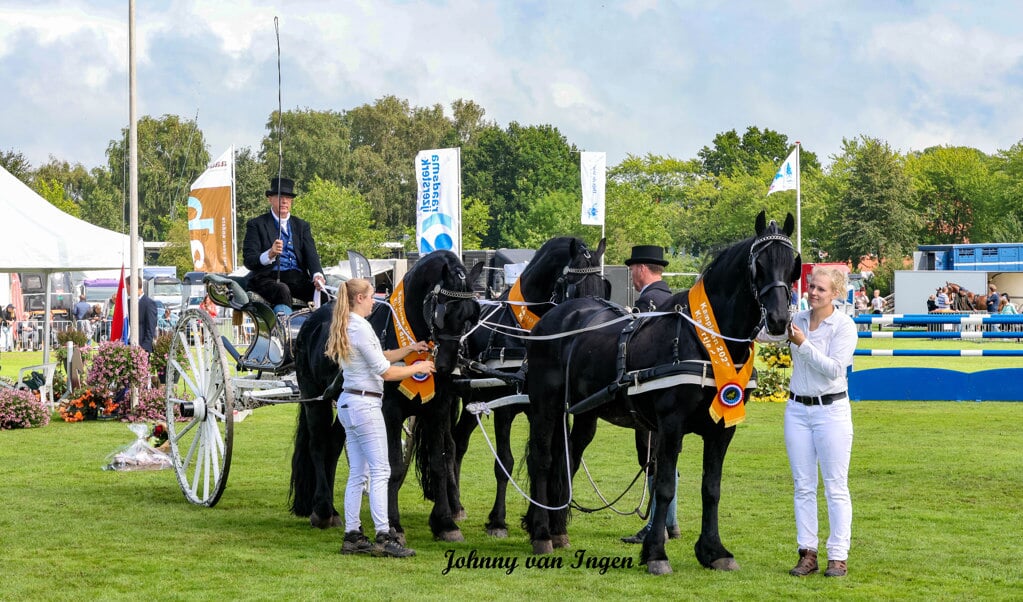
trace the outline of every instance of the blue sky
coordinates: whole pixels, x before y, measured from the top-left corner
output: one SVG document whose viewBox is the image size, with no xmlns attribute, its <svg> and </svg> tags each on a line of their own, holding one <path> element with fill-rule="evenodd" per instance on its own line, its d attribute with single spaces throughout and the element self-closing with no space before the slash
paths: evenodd
<svg viewBox="0 0 1023 602">
<path fill-rule="evenodd" d="M 229 145 L 258 147 L 277 102 L 275 15 L 280 19 L 284 108 L 346 110 L 390 94 L 422 107 L 464 98 L 478 102 L 498 125 L 551 123 L 582 150 L 607 151 L 610 165 L 633 153 L 691 158 L 719 132 L 755 125 L 784 133 L 828 164 L 844 139 L 864 135 L 881 138 L 902 152 L 938 145 L 966 145 L 992 154 L 1023 140 L 1023 2 L 884 1 L 555 1 L 259 1 L 137 1 L 139 115 L 196 117 L 214 157 Z M 37 166 L 51 156 L 92 167 L 104 163 L 106 146 L 127 123 L 127 0 L 5 0 L 0 7 L 0 73 L 7 87 L 0 119 L 0 150 L 20 150 Z"/>
</svg>

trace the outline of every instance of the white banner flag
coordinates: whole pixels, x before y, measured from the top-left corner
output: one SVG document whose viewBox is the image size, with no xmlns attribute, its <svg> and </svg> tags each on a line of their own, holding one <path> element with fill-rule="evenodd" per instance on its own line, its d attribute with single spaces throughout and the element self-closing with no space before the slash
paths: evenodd
<svg viewBox="0 0 1023 602">
<path fill-rule="evenodd" d="M 798 144 L 783 163 L 776 174 L 767 194 L 769 195 L 775 192 L 789 190 L 796 190 L 798 186 L 799 172 L 799 166 L 798 157 L 799 147 Z"/>
<path fill-rule="evenodd" d="M 604 225 L 605 219 L 606 157 L 605 152 L 581 152 L 580 164 L 582 196 L 581 223 L 585 225 Z"/>
<path fill-rule="evenodd" d="M 417 205 L 417 243 L 420 253 L 424 254 L 440 249 L 450 250 L 461 258 L 461 221 L 460 148 L 455 148 L 420 151 L 416 157 L 415 168 L 418 186 Z"/>
</svg>

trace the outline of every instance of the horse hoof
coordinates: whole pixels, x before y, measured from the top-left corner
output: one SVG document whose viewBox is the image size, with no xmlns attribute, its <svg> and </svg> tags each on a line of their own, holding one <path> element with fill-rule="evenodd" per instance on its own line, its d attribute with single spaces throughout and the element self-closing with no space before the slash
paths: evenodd
<svg viewBox="0 0 1023 602">
<path fill-rule="evenodd" d="M 491 537 L 500 538 L 508 538 L 508 530 L 505 528 L 491 528 L 486 530 L 486 534 Z"/>
<path fill-rule="evenodd" d="M 555 535 L 552 535 L 552 542 L 554 548 L 570 548 L 570 543 L 569 538 L 567 534 L 559 534 Z"/>
<path fill-rule="evenodd" d="M 464 537 L 460 530 L 455 530 L 442 532 L 436 535 L 434 539 L 437 541 L 454 542 L 464 542 Z"/>
<path fill-rule="evenodd" d="M 735 571 L 740 570 L 740 567 L 734 558 L 721 558 L 711 562 L 710 568 L 721 571 Z"/>
<path fill-rule="evenodd" d="M 533 552 L 534 555 L 553 554 L 553 546 L 551 540 L 538 540 L 532 542 Z"/>
<path fill-rule="evenodd" d="M 331 517 L 329 524 L 329 528 L 338 528 L 342 527 L 342 520 L 340 516 L 336 514 Z"/>
<path fill-rule="evenodd" d="M 337 524 L 334 524 L 332 516 L 330 519 L 321 519 L 316 513 L 312 513 L 309 518 L 310 524 L 313 527 L 321 529 L 327 529 L 333 526 L 340 526 L 340 519 Z"/>
<path fill-rule="evenodd" d="M 655 575 L 664 575 L 673 573 L 669 560 L 657 560 L 655 561 L 649 561 L 647 564 L 648 573 Z"/>
<path fill-rule="evenodd" d="M 464 521 L 467 517 L 466 510 L 462 509 L 453 515 L 453 520 L 457 522 Z"/>
</svg>

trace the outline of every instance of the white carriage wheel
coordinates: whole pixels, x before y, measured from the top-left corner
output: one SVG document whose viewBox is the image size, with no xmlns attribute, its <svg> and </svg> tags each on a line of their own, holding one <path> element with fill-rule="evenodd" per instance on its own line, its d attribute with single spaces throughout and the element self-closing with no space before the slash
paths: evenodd
<svg viewBox="0 0 1023 602">
<path fill-rule="evenodd" d="M 166 369 L 168 438 L 172 457 L 179 484 L 187 500 L 194 504 L 212 507 L 218 502 L 225 488 L 230 466 L 233 435 L 234 389 L 229 379 L 227 355 L 214 323 L 206 312 L 194 308 L 183 313 L 173 333 Z"/>
</svg>

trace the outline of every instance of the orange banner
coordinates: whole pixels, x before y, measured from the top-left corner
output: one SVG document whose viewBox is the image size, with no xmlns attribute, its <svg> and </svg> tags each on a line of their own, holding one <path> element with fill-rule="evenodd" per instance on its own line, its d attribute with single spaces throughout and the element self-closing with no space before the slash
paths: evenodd
<svg viewBox="0 0 1023 602">
<path fill-rule="evenodd" d="M 233 202 L 233 147 L 210 164 L 204 173 L 192 184 L 188 200 L 188 224 L 192 262 L 196 271 L 228 273 L 234 270 L 235 236 Z"/>
<path fill-rule="evenodd" d="M 417 342 L 413 340 L 405 312 L 404 299 L 403 281 L 399 281 L 390 298 L 390 303 L 394 311 L 392 315 L 399 347 L 404 347 Z M 418 394 L 421 398 L 421 403 L 428 403 L 435 396 L 435 382 L 432 374 L 426 373 L 422 375 L 413 375 L 401 381 L 398 389 L 411 401 Z M 430 355 L 428 352 L 412 352 L 404 358 L 404 364 L 409 365 L 429 359 Z"/>
<path fill-rule="evenodd" d="M 745 416 L 744 400 L 746 387 L 751 377 L 754 363 L 753 342 L 750 343 L 750 356 L 746 363 L 737 371 L 723 338 L 712 333 L 720 334 L 714 315 L 701 280 L 688 292 L 692 318 L 705 328 L 697 328 L 697 334 L 710 356 L 717 392 L 709 410 L 710 415 L 715 422 L 719 422 L 723 417 L 727 428 L 744 421 Z"/>
</svg>

